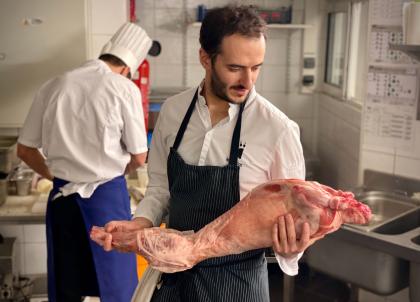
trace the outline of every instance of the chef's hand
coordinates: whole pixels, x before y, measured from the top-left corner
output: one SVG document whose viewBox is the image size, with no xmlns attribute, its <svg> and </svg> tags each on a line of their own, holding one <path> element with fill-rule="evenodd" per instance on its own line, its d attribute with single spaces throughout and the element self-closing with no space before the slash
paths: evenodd
<svg viewBox="0 0 420 302">
<path fill-rule="evenodd" d="M 134 232 L 135 233 L 145 228 L 152 227 L 153 225 L 151 221 L 145 218 L 141 217 L 137 217 L 130 221 L 112 221 L 108 223 L 102 228 L 92 227 L 91 238 L 97 243 L 103 247 L 105 251 L 110 251 L 114 249 L 121 252 L 127 252 L 134 248 L 130 245 L 136 242 L 132 240 L 135 238 Z M 129 246 L 125 246 L 123 242 L 124 239 L 131 241 L 126 243 Z M 125 236 L 122 234 L 124 233 L 128 234 Z"/>
<path fill-rule="evenodd" d="M 102 227 L 93 226 L 90 232 L 90 238 L 99 245 L 103 247 L 105 251 L 109 251 L 113 248 L 111 248 L 112 235 L 106 232 L 104 228 Z"/>
<path fill-rule="evenodd" d="M 285 258 L 289 258 L 294 256 L 303 251 L 321 237 L 314 238 L 310 238 L 310 231 L 309 224 L 306 222 L 303 224 L 300 239 L 296 239 L 296 232 L 293 218 L 291 214 L 287 214 L 279 217 L 277 223 L 274 224 L 272 234 L 273 244 L 273 248 L 274 252 Z"/>
<path fill-rule="evenodd" d="M 137 217 L 130 221 L 112 221 L 107 223 L 104 227 L 105 231 L 109 233 L 115 232 L 117 231 L 121 232 L 138 231 L 143 229 L 144 228 L 153 227 L 153 223 L 149 220 L 145 218 L 141 217 Z"/>
</svg>

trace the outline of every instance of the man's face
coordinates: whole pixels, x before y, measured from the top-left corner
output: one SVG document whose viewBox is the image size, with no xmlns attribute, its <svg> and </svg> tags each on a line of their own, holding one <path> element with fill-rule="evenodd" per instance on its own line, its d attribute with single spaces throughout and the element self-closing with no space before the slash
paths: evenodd
<svg viewBox="0 0 420 302">
<path fill-rule="evenodd" d="M 205 71 L 209 73 L 211 82 L 210 83 L 213 94 L 222 99 L 228 102 L 238 104 L 246 100 L 258 77 L 260 69 L 264 59 L 266 45 L 264 37 L 256 38 L 246 37 L 238 34 L 234 34 L 223 39 L 221 47 L 221 53 L 219 53 L 211 64 L 211 67 Z"/>
</svg>

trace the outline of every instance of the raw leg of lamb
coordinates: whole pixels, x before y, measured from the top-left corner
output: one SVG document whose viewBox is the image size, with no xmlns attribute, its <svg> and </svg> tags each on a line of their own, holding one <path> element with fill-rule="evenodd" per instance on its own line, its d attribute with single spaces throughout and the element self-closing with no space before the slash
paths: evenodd
<svg viewBox="0 0 420 302">
<path fill-rule="evenodd" d="M 367 224 L 372 214 L 369 207 L 355 200 L 353 194 L 349 192 L 343 192 L 315 182 L 292 179 L 270 181 L 254 189 L 231 209 L 195 233 L 188 234 L 172 229 L 150 228 L 131 233 L 117 232 L 112 233 L 112 246 L 129 249 L 133 244 L 138 253 L 145 257 L 152 267 L 164 272 L 175 272 L 189 269 L 199 262 L 209 258 L 241 253 L 249 250 L 268 247 L 272 247 L 272 229 L 279 216 L 290 213 L 294 219 L 297 238 L 300 238 L 303 222 L 308 222 L 310 227 L 310 238 L 318 238 L 338 229 L 342 223 Z M 94 228 L 91 233 L 92 239 L 99 238 L 104 228 Z"/>
</svg>

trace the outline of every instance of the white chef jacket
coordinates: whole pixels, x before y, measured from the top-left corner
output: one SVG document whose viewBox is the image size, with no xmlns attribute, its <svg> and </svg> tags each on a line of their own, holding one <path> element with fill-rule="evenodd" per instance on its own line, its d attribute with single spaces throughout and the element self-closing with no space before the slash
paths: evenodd
<svg viewBox="0 0 420 302">
<path fill-rule="evenodd" d="M 28 147 L 41 148 L 46 158 L 46 163 L 53 176 L 69 181 L 62 191 L 66 195 L 77 192 L 84 198 L 90 198 L 97 186 L 123 174 L 130 159 L 130 154 L 139 154 L 147 151 L 147 138 L 145 130 L 140 91 L 134 83 L 122 75 L 113 72 L 105 62 L 98 59 L 87 62 L 80 67 L 48 81 L 41 88 L 36 95 L 19 137 L 18 142 Z"/>
<path fill-rule="evenodd" d="M 238 161 L 240 165 L 239 180 L 241 199 L 256 186 L 273 179 L 290 178 L 305 179 L 305 166 L 298 125 L 253 89 L 243 110 L 240 144 L 242 154 Z M 153 135 L 148 164 L 149 182 L 145 197 L 138 206 L 135 213 L 135 217 L 144 217 L 152 221 L 155 226 L 159 225 L 162 219 L 168 212 L 169 193 L 167 171 L 167 159 L 181 123 L 193 98 L 196 87 L 167 99 L 161 109 Z M 200 85 L 196 104 L 178 151 L 185 162 L 192 165 L 199 165 L 224 166 L 228 164 L 232 137 L 239 110 L 239 105 L 229 104 L 228 116 L 213 127 L 211 123 L 210 114 L 204 98 L 200 93 L 202 89 Z M 290 275 L 295 275 L 298 271 L 297 262 L 301 254 L 296 257 L 287 259 L 277 256 L 278 261 L 283 271 Z"/>
</svg>

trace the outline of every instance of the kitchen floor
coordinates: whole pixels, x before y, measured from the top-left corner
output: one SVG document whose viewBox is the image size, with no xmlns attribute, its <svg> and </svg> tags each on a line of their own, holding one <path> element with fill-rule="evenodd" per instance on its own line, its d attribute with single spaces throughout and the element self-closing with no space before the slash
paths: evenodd
<svg viewBox="0 0 420 302">
<path fill-rule="evenodd" d="M 345 283 L 329 277 L 323 274 L 311 271 L 305 263 L 300 263 L 299 275 L 295 277 L 295 286 L 293 302 L 350 302 L 351 292 Z M 283 302 L 283 275 L 279 267 L 276 263 L 268 264 L 270 293 L 270 302 Z M 86 298 L 84 302 L 100 302 L 99 298 Z"/>
<path fill-rule="evenodd" d="M 299 263 L 299 275 L 294 278 L 294 297 L 293 302 L 351 302 L 351 292 L 346 283 L 336 280 L 321 273 L 315 272 L 308 267 L 305 263 Z M 269 278 L 270 296 L 270 302 L 283 302 L 283 274 L 278 266 L 275 262 L 268 265 Z M 95 297 L 87 297 L 83 302 L 100 302 L 100 299 Z M 39 298 L 37 299 L 30 299 L 35 302 L 41 301 L 44 302 L 47 298 Z"/>
</svg>

